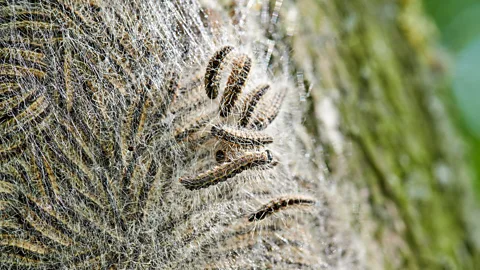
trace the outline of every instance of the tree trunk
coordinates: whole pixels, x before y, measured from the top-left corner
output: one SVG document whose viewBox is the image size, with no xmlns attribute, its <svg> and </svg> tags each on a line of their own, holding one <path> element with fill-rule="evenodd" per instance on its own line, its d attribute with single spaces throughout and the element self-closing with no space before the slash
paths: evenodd
<svg viewBox="0 0 480 270">
<path fill-rule="evenodd" d="M 131 269 L 425 269 L 473 269 L 480 264 L 478 218 L 472 197 L 463 142 L 452 125 L 445 104 L 445 58 L 434 46 L 435 29 L 421 12 L 420 1 L 355 0 L 255 1 L 159 1 L 139 0 L 120 5 L 117 1 L 54 0 L 26 1 L 0 0 L 0 191 L 0 264 L 6 268 Z"/>
<path fill-rule="evenodd" d="M 305 68 L 312 81 L 311 104 L 306 117 L 310 133 L 317 138 L 317 153 L 323 157 L 331 180 L 337 183 L 355 186 L 354 195 L 364 201 L 357 210 L 353 204 L 348 206 L 353 213 L 360 213 L 353 227 L 376 244 L 366 246 L 369 261 L 380 261 L 385 268 L 472 269 L 479 265 L 478 235 L 473 224 L 478 224 L 478 215 L 474 212 L 470 178 L 471 173 L 467 167 L 463 144 L 451 123 L 444 102 L 448 96 L 445 89 L 445 59 L 432 42 L 436 30 L 421 11 L 421 1 L 361 1 L 307 1 L 299 5 L 301 25 L 306 27 L 296 38 L 294 49 L 297 65 Z M 319 33 L 314 35 L 304 33 Z"/>
</svg>

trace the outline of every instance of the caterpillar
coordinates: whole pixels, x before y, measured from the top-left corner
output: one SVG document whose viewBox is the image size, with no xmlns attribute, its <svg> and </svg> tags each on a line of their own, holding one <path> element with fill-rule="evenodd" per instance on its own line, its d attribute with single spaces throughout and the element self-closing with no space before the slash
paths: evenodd
<svg viewBox="0 0 480 270">
<path fill-rule="evenodd" d="M 266 84 L 265 85 L 261 85 L 255 88 L 245 99 L 245 106 L 241 117 L 239 121 L 240 126 L 245 127 L 246 127 L 249 121 L 251 116 L 254 111 L 257 104 L 264 95 L 270 88 L 270 85 Z"/>
<path fill-rule="evenodd" d="M 253 183 L 241 189 L 234 188 L 235 181 L 259 177 L 277 163 L 277 149 L 266 150 L 263 146 L 272 142 L 272 137 L 249 128 L 270 106 L 265 95 L 274 97 L 276 84 L 266 85 L 275 74 L 286 74 L 276 67 L 284 66 L 283 45 L 269 39 L 276 33 L 269 33 L 266 40 L 250 33 L 233 38 L 226 19 L 227 11 L 215 6 L 216 16 L 198 1 L 174 2 L 136 1 L 122 6 L 103 1 L 0 1 L 0 94 L 0 231 L 0 264 L 8 268 L 118 268 L 133 269 L 148 265 L 158 268 L 204 268 L 211 263 L 215 269 L 224 258 L 235 260 L 223 268 L 248 268 L 269 255 L 249 252 L 234 254 L 238 245 L 214 258 L 215 246 L 225 243 L 219 239 L 224 233 L 237 233 L 237 217 L 250 214 L 241 209 L 257 196 L 271 194 L 276 186 L 297 188 L 288 184 L 283 166 L 275 183 Z M 226 41 L 241 45 L 240 50 L 253 53 L 237 54 L 235 46 L 218 45 L 206 59 L 203 54 L 216 44 Z M 207 192 L 197 194 L 189 190 L 207 188 L 225 181 L 218 195 Z M 261 14 L 264 21 L 275 4 L 263 0 Z M 254 16 L 243 16 L 243 24 L 258 30 Z M 240 230 L 250 232 L 251 224 L 242 220 Z M 256 238 L 262 246 L 271 240 Z M 247 11 L 240 2 L 237 11 Z M 266 84 L 258 85 L 257 78 Z M 257 71 L 270 74 L 252 74 Z M 252 68 L 253 62 L 261 67 Z"/>
<path fill-rule="evenodd" d="M 219 165 L 205 172 L 201 173 L 194 177 L 188 177 L 180 178 L 179 181 L 184 187 L 190 190 L 195 190 L 205 188 L 223 182 L 248 169 L 251 169 L 257 166 L 265 165 L 270 163 L 273 159 L 270 150 L 266 150 L 263 152 L 258 152 L 248 153 L 233 161 Z"/>
<path fill-rule="evenodd" d="M 185 128 L 180 128 L 180 127 L 175 130 L 174 137 L 177 142 L 182 140 L 186 138 L 192 134 L 198 131 L 210 121 L 210 116 L 207 114 L 205 114 L 200 116 L 193 121 L 185 125 L 181 125 Z"/>
<path fill-rule="evenodd" d="M 248 220 L 249 222 L 258 221 L 262 220 L 276 212 L 283 210 L 289 207 L 296 206 L 310 206 L 315 204 L 317 202 L 314 200 L 309 198 L 293 196 L 283 197 L 277 198 L 273 200 L 264 205 L 255 212 L 249 215 Z"/>
<path fill-rule="evenodd" d="M 254 120 L 248 126 L 248 128 L 253 129 L 262 130 L 266 128 L 277 116 L 280 111 L 282 105 L 286 94 L 286 89 L 282 89 L 280 92 L 275 95 L 272 101 L 267 104 L 263 101 L 259 110 L 255 114 L 252 120 Z"/>
<path fill-rule="evenodd" d="M 227 127 L 223 127 L 213 126 L 211 129 L 211 134 L 216 137 L 235 144 L 242 145 L 263 145 L 268 144 L 273 142 L 273 138 L 270 136 L 261 133 L 257 131 L 249 130 L 240 130 Z"/>
<path fill-rule="evenodd" d="M 250 71 L 252 62 L 250 58 L 246 55 L 242 55 L 237 57 L 233 61 L 233 66 L 232 71 L 227 81 L 227 85 L 224 91 L 220 105 L 220 117 L 227 117 L 230 113 L 236 102 L 238 97 L 245 85 Z"/>
<path fill-rule="evenodd" d="M 233 46 L 225 46 L 216 52 L 209 62 L 206 68 L 204 83 L 205 83 L 205 88 L 207 96 L 211 99 L 217 98 L 220 81 L 220 77 L 219 76 L 222 69 L 222 63 L 229 53 L 233 50 Z"/>
</svg>

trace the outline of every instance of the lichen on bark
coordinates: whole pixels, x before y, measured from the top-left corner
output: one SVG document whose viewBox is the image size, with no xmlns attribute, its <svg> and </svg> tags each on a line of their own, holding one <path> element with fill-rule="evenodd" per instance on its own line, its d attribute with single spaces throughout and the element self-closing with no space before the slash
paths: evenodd
<svg viewBox="0 0 480 270">
<path fill-rule="evenodd" d="M 452 124 L 444 104 L 447 67 L 444 55 L 435 43 L 435 29 L 421 9 L 421 1 L 308 1 L 299 5 L 302 26 L 306 28 L 305 33 L 319 33 L 319 36 L 301 34 L 297 36 L 295 51 L 306 48 L 296 60 L 299 66 L 307 67 L 311 80 L 311 109 L 308 114 L 310 131 L 322 138 L 316 146 L 328 155 L 330 177 L 341 183 L 353 184 L 357 190 L 356 194 L 362 201 L 359 212 L 369 212 L 354 226 L 372 242 L 365 242 L 369 261 L 378 261 L 380 268 L 407 269 L 474 269 L 479 262 L 477 227 L 479 223 L 478 208 L 474 204 L 471 191 L 470 175 L 463 150 L 466 146 Z M 331 124 L 331 117 L 339 121 Z"/>
</svg>

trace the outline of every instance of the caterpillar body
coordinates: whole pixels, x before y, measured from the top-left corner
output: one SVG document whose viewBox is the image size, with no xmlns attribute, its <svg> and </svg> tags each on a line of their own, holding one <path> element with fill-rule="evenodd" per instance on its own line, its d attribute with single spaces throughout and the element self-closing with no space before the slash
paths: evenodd
<svg viewBox="0 0 480 270">
<path fill-rule="evenodd" d="M 284 100 L 286 95 L 286 89 L 282 89 L 282 90 L 274 96 L 273 100 L 267 105 L 266 102 L 262 102 L 260 109 L 258 110 L 252 118 L 247 128 L 253 129 L 262 130 L 266 128 L 276 118 L 279 113 Z"/>
<path fill-rule="evenodd" d="M 270 150 L 265 150 L 264 152 L 260 152 L 248 153 L 233 161 L 219 165 L 208 171 L 198 174 L 197 176 L 180 178 L 180 183 L 186 188 L 190 190 L 202 189 L 223 182 L 248 169 L 251 169 L 257 166 L 265 165 L 270 163 L 273 159 Z"/>
<path fill-rule="evenodd" d="M 211 129 L 211 134 L 216 137 L 235 144 L 249 146 L 258 146 L 272 143 L 273 139 L 272 137 L 257 131 L 249 130 L 242 130 L 231 128 L 224 126 L 223 127 L 213 126 Z"/>
<path fill-rule="evenodd" d="M 248 220 L 249 222 L 258 221 L 262 220 L 275 213 L 276 212 L 295 206 L 311 206 L 315 204 L 315 200 L 308 198 L 302 197 L 293 196 L 289 197 L 282 197 L 272 200 L 260 208 L 255 212 L 249 215 Z"/>
<path fill-rule="evenodd" d="M 141 269 L 147 267 L 162 269 L 220 268 L 282 268 L 282 264 L 269 260 L 271 251 L 257 252 L 236 242 L 230 251 L 216 251 L 214 246 L 226 246 L 222 235 L 250 230 L 253 224 L 246 219 L 245 209 L 255 197 L 262 197 L 282 191 L 306 189 L 288 181 L 290 165 L 274 167 L 278 160 L 291 162 L 287 155 L 294 154 L 294 145 L 277 143 L 267 150 L 265 145 L 274 143 L 274 137 L 260 131 L 256 127 L 266 128 L 278 113 L 282 99 L 274 94 L 280 84 L 271 82 L 286 74 L 289 56 L 283 52 L 290 49 L 274 32 L 261 33 L 261 23 L 274 16 L 282 2 L 261 1 L 261 12 L 241 13 L 260 9 L 257 2 L 251 10 L 248 1 L 229 1 L 239 6 L 227 9 L 237 12 L 246 32 L 233 36 L 240 28 L 232 28 L 226 7 L 209 8 L 209 1 L 129 1 L 125 4 L 101 0 L 89 1 L 49 0 L 31 1 L 0 0 L 0 231 L 0 268 L 15 269 Z M 283 206 L 277 202 L 253 214 L 252 220 L 260 220 Z M 251 240 L 267 248 L 267 236 Z M 293 200 L 287 207 L 307 203 Z M 245 181 L 246 185 L 235 189 L 236 184 Z M 221 261 L 227 259 L 232 261 L 221 267 Z M 287 243 L 281 252 L 291 250 Z M 262 181 L 249 182 L 258 176 Z M 278 231 L 291 232 L 279 226 Z M 206 56 L 212 47 L 218 48 Z M 222 188 L 211 188 L 218 183 Z"/>
<path fill-rule="evenodd" d="M 252 62 L 250 58 L 246 55 L 242 55 L 233 59 L 233 66 L 232 71 L 228 79 L 226 88 L 222 97 L 220 108 L 220 117 L 226 117 L 229 115 L 246 83 L 248 76 L 250 72 Z"/>
<path fill-rule="evenodd" d="M 225 46 L 216 52 L 209 62 L 206 69 L 205 76 L 205 88 L 207 96 L 211 99 L 215 99 L 218 95 L 219 86 L 220 82 L 220 77 L 219 77 L 223 67 L 222 63 L 229 53 L 233 50 L 233 46 Z"/>
<path fill-rule="evenodd" d="M 250 118 L 256 107 L 256 106 L 260 100 L 270 88 L 270 85 L 266 84 L 267 85 L 261 85 L 256 88 L 246 97 L 245 102 L 245 106 L 240 120 L 239 121 L 240 126 L 245 127 L 246 127 L 250 119 Z"/>
</svg>

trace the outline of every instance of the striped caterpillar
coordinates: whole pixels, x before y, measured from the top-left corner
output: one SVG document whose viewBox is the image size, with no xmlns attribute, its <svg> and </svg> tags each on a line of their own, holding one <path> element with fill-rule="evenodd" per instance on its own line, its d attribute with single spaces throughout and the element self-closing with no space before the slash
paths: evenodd
<svg viewBox="0 0 480 270">
<path fill-rule="evenodd" d="M 251 116 L 254 111 L 257 104 L 264 95 L 270 88 L 270 85 L 266 84 L 267 85 L 261 85 L 256 88 L 246 97 L 245 102 L 245 107 L 243 111 L 241 119 L 239 121 L 240 126 L 245 127 L 246 127 L 249 121 Z"/>
<path fill-rule="evenodd" d="M 265 165 L 270 163 L 273 158 L 269 150 L 265 150 L 264 152 L 260 152 L 248 153 L 233 161 L 219 165 L 208 171 L 198 174 L 197 176 L 180 178 L 180 182 L 186 189 L 193 190 L 205 188 L 223 182 L 248 169 L 251 169 L 257 166 Z"/>
<path fill-rule="evenodd" d="M 263 145 L 273 143 L 273 138 L 249 127 L 258 119 L 274 120 L 259 113 L 271 107 L 264 96 L 275 93 L 275 87 L 267 84 L 256 86 L 255 63 L 259 63 L 263 72 L 274 74 L 278 63 L 269 62 L 274 43 L 254 42 L 250 39 L 216 38 L 210 35 L 215 30 L 205 22 L 224 18 L 212 16 L 194 1 L 133 1 L 123 5 L 115 5 L 108 1 L 0 1 L 0 182 L 0 265 L 17 269 L 89 268 L 100 269 L 114 268 L 135 269 L 147 265 L 158 268 L 206 268 L 194 260 L 208 263 L 217 259 L 208 257 L 207 245 L 220 243 L 212 234 L 220 235 L 243 211 L 236 211 L 245 204 L 228 195 L 230 184 L 213 201 L 203 200 L 210 192 L 196 194 L 186 190 L 202 189 L 225 181 L 247 170 L 270 170 L 276 162 L 275 152 L 265 149 Z M 221 47 L 206 60 L 200 74 L 191 73 L 212 45 L 222 40 L 233 40 L 253 50 L 255 55 L 237 53 L 232 45 Z M 173 186 L 172 177 L 187 167 L 190 161 L 198 174 L 181 176 L 180 183 Z M 249 186 L 269 193 L 272 176 L 258 187 Z M 235 207 L 216 207 L 224 202 Z M 203 202 L 214 203 L 213 207 L 204 207 Z M 248 172 L 248 180 L 258 174 Z M 194 226 L 183 226 L 191 221 Z"/>
<path fill-rule="evenodd" d="M 198 131 L 207 124 L 210 119 L 209 115 L 205 114 L 198 117 L 193 121 L 189 123 L 186 123 L 186 125 L 181 125 L 185 128 L 177 128 L 175 131 L 174 136 L 177 141 L 180 141 L 186 138 L 194 133 Z"/>
<path fill-rule="evenodd" d="M 250 57 L 243 54 L 230 56 L 234 48 L 230 46 L 224 46 L 215 52 L 208 62 L 204 76 L 204 86 L 207 98 L 216 99 L 220 91 L 221 73 L 225 68 L 227 61 L 231 61 L 232 68 L 222 95 L 219 107 L 219 114 L 221 123 L 213 123 L 208 140 L 217 139 L 244 147 L 255 146 L 259 147 L 274 142 L 272 137 L 258 131 L 267 127 L 276 117 L 281 107 L 286 91 L 274 94 L 271 104 L 264 97 L 271 88 L 267 83 L 259 85 L 243 98 L 244 105 L 239 113 L 240 119 L 236 120 L 236 125 L 242 128 L 228 127 L 223 122 L 228 122 L 229 117 L 236 108 L 234 104 L 241 98 L 241 94 L 246 85 L 249 74 L 252 68 L 252 61 Z M 269 149 L 264 151 L 259 149 L 252 153 L 244 154 L 238 154 L 230 151 L 240 151 L 239 147 L 228 150 L 224 149 L 215 152 L 215 159 L 220 165 L 195 176 L 179 178 L 182 185 L 189 190 L 194 190 L 208 187 L 224 181 L 247 169 L 263 165 L 270 165 L 265 168 L 271 168 L 276 164 Z M 208 106 L 197 90 L 198 76 L 179 91 L 183 98 L 179 98 L 172 106 L 172 114 L 176 115 L 183 111 L 203 105 Z M 175 133 L 175 139 L 179 142 L 199 131 L 209 120 L 210 115 L 204 115 L 188 122 L 187 128 L 177 129 Z M 192 136 L 193 140 L 199 140 L 199 138 Z M 193 91 L 187 89 L 190 84 Z"/>
<path fill-rule="evenodd" d="M 282 89 L 279 93 L 276 93 L 272 101 L 267 104 L 263 101 L 258 111 L 254 115 L 248 125 L 248 128 L 253 129 L 262 130 L 266 128 L 277 116 L 280 111 L 282 105 L 286 95 L 286 89 Z"/>
<path fill-rule="evenodd" d="M 255 212 L 249 215 L 248 218 L 248 222 L 258 221 L 262 220 L 278 211 L 284 210 L 290 207 L 297 206 L 310 206 L 316 204 L 315 200 L 308 198 L 302 197 L 293 196 L 289 197 L 283 197 L 277 198 L 271 201 L 264 205 Z"/>
<path fill-rule="evenodd" d="M 273 138 L 270 136 L 264 134 L 257 131 L 247 130 L 243 130 L 235 129 L 224 126 L 223 127 L 213 126 L 211 129 L 211 134 L 216 137 L 235 144 L 248 146 L 251 145 L 263 145 L 268 144 L 273 142 Z"/>
<path fill-rule="evenodd" d="M 222 64 L 224 60 L 227 56 L 234 48 L 230 46 L 225 46 L 215 53 L 214 55 L 210 60 L 207 66 L 205 74 L 205 88 L 207 96 L 211 99 L 215 99 L 217 97 L 219 88 L 220 80 L 219 76 L 223 68 Z"/>
<path fill-rule="evenodd" d="M 247 55 L 243 55 L 238 57 L 233 60 L 233 68 L 231 73 L 228 79 L 226 88 L 222 97 L 220 108 L 220 117 L 226 117 L 229 115 L 237 100 L 239 95 L 244 87 L 251 68 L 251 60 Z"/>
</svg>

